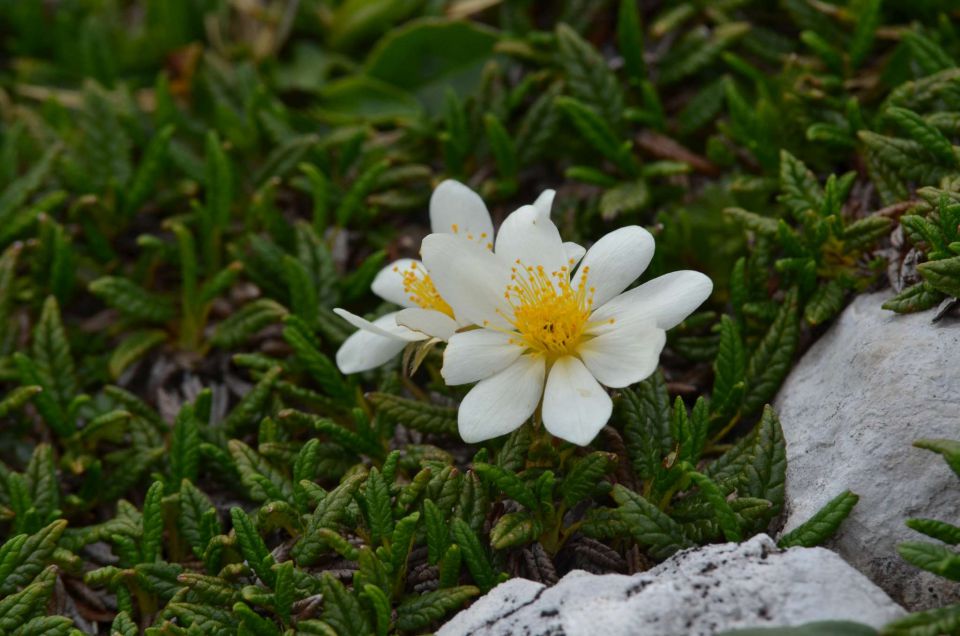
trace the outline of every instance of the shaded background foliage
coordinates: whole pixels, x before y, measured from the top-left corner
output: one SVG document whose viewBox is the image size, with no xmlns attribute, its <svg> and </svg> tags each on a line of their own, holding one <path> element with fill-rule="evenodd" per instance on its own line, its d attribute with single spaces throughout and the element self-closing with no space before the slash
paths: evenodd
<svg viewBox="0 0 960 636">
<path fill-rule="evenodd" d="M 118 634 L 277 633 L 361 634 L 426 631 L 507 575 L 550 581 L 572 568 L 629 573 L 696 543 L 738 539 L 768 529 L 782 507 L 785 454 L 771 400 L 796 356 L 857 291 L 890 283 L 895 311 L 947 308 L 960 293 L 960 200 L 955 142 L 960 129 L 960 15 L 949 0 L 814 2 L 809 0 L 692 2 L 328 0 L 19 0 L 0 4 L 0 454 L 0 631 L 26 635 L 80 631 Z M 638 222 L 655 232 L 658 252 L 645 278 L 684 267 L 707 272 L 717 285 L 710 303 L 671 333 L 661 374 L 618 394 L 616 416 L 590 449 L 558 445 L 529 427 L 476 449 L 456 439 L 456 392 L 442 386 L 435 352 L 411 375 L 402 364 L 346 379 L 330 360 L 348 331 L 329 310 L 338 304 L 374 316 L 387 310 L 367 292 L 374 274 L 391 258 L 414 255 L 427 228 L 426 207 L 432 187 L 446 176 L 461 179 L 482 193 L 497 220 L 547 187 L 559 189 L 553 217 L 568 238 L 585 244 L 611 228 Z M 834 531 L 857 499 L 838 484 L 837 499 L 781 545 L 814 545 Z"/>
</svg>

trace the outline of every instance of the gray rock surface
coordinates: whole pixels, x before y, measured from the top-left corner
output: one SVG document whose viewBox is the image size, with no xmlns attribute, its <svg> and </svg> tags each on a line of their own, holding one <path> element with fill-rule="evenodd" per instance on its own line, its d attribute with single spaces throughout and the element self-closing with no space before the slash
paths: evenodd
<svg viewBox="0 0 960 636">
<path fill-rule="evenodd" d="M 821 620 L 853 620 L 877 627 L 905 613 L 885 593 L 832 552 L 821 548 L 795 548 L 781 552 L 767 535 L 759 535 L 743 543 L 714 545 L 681 552 L 649 571 L 630 576 L 612 574 L 600 576 L 581 571 L 571 572 L 552 587 L 517 578 L 502 584 L 455 617 L 438 631 L 437 636 L 646 636 L 709 635 L 733 628 L 794 625 Z"/>
<path fill-rule="evenodd" d="M 960 438 L 960 320 L 948 317 L 932 325 L 933 311 L 901 316 L 880 308 L 892 291 L 859 296 L 794 367 L 775 403 L 785 434 L 788 463 L 786 490 L 786 531 L 805 521 L 830 499 L 846 488 L 860 495 L 860 501 L 829 546 L 909 609 L 929 608 L 960 599 L 960 586 L 919 570 L 902 561 L 894 549 L 897 543 L 924 538 L 903 525 L 909 517 L 930 517 L 960 523 L 960 482 L 938 455 L 911 446 L 919 438 Z"/>
</svg>

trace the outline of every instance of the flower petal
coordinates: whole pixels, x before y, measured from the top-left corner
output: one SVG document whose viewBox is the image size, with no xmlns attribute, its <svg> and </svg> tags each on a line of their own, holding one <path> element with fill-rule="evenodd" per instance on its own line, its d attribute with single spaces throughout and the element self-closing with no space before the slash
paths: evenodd
<svg viewBox="0 0 960 636">
<path fill-rule="evenodd" d="M 612 412 L 612 400 L 605 390 L 591 374 L 580 360 L 572 356 L 565 356 L 556 361 L 550 371 L 544 394 L 543 409 L 543 423 L 547 430 L 555 436 L 581 446 L 589 444 L 608 421 Z"/>
<path fill-rule="evenodd" d="M 574 280 L 575 288 L 589 267 L 587 282 L 594 290 L 594 306 L 598 307 L 622 292 L 642 274 L 653 257 L 655 247 L 652 235 L 641 226 L 627 226 L 608 233 L 596 242 L 586 253 L 581 262 Z"/>
<path fill-rule="evenodd" d="M 446 384 L 453 386 L 479 381 L 498 373 L 516 361 L 524 351 L 523 347 L 513 342 L 511 334 L 487 329 L 477 329 L 456 334 L 451 338 L 444 352 L 443 365 L 441 372 Z"/>
<path fill-rule="evenodd" d="M 660 354 L 666 342 L 666 333 L 651 321 L 646 323 L 636 323 L 631 327 L 617 328 L 586 341 L 579 346 L 578 353 L 589 371 L 603 385 L 613 388 L 623 388 L 649 377 L 657 368 Z"/>
<path fill-rule="evenodd" d="M 397 324 L 428 336 L 446 341 L 456 332 L 458 325 L 451 317 L 439 311 L 429 309 L 413 308 L 406 308 L 397 313 L 396 318 Z"/>
<path fill-rule="evenodd" d="M 538 197 L 532 205 L 538 210 L 538 218 L 549 219 L 553 202 L 556 194 L 555 190 L 551 189 L 545 189 Z"/>
<path fill-rule="evenodd" d="M 598 308 L 592 315 L 591 320 L 597 325 L 590 332 L 597 334 L 631 324 L 654 320 L 659 328 L 667 330 L 679 324 L 707 299 L 712 292 L 713 284 L 709 277 L 699 272 L 688 270 L 683 270 L 669 273 L 647 282 L 616 297 Z M 611 325 L 610 319 L 615 320 Z"/>
<path fill-rule="evenodd" d="M 548 216 L 543 216 L 541 209 L 529 204 L 518 209 L 507 217 L 497 233 L 495 254 L 512 267 L 518 259 L 525 266 L 543 266 L 547 272 L 557 271 L 562 267 L 568 265 L 559 231 Z"/>
<path fill-rule="evenodd" d="M 438 292 L 451 307 L 459 321 L 482 326 L 487 324 L 504 328 L 509 327 L 509 322 L 503 317 L 512 315 L 512 311 L 503 297 L 511 274 L 508 266 L 488 250 L 474 242 L 450 234 L 430 234 L 423 241 L 421 251 L 424 263 Z"/>
<path fill-rule="evenodd" d="M 564 242 L 563 245 L 564 252 L 567 260 L 568 265 L 571 269 L 577 265 L 583 257 L 587 249 L 574 242 Z"/>
<path fill-rule="evenodd" d="M 528 354 L 521 357 L 501 372 L 478 383 L 465 397 L 461 403 L 458 414 L 458 426 L 461 437 L 465 442 L 474 443 L 509 433 L 519 427 L 532 415 L 540 401 L 543 389 L 545 364 L 542 356 Z"/>
<path fill-rule="evenodd" d="M 333 308 L 334 312 L 353 326 L 363 331 L 377 335 L 381 337 L 409 342 L 426 339 L 427 336 L 397 324 L 396 317 L 399 312 L 391 312 L 384 315 L 372 322 L 341 308 Z"/>
<path fill-rule="evenodd" d="M 407 341 L 399 338 L 383 336 L 373 332 L 361 329 L 350 335 L 336 353 L 336 363 L 341 372 L 347 374 L 356 373 L 369 370 L 382 365 L 400 353 L 407 344 Z"/>
<path fill-rule="evenodd" d="M 454 233 L 464 237 L 472 236 L 483 245 L 493 241 L 494 230 L 490 214 L 481 197 L 466 185 L 454 180 L 445 180 L 436 187 L 431 196 L 429 208 L 432 231 L 436 233 Z"/>
<path fill-rule="evenodd" d="M 379 271 L 371 285 L 371 290 L 381 298 L 388 301 L 404 307 L 415 307 L 416 305 L 410 298 L 403 285 L 403 272 L 409 269 L 412 264 L 416 263 L 418 267 L 423 267 L 422 263 L 414 259 L 399 259 L 389 264 Z"/>
</svg>

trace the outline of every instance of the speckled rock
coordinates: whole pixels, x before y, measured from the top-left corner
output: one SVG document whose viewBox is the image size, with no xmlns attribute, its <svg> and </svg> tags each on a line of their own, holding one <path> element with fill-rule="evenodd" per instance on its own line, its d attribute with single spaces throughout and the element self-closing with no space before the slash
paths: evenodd
<svg viewBox="0 0 960 636">
<path fill-rule="evenodd" d="M 743 543 L 714 545 L 681 552 L 649 571 L 634 575 L 595 575 L 580 571 L 571 572 L 551 588 L 519 578 L 503 583 L 456 616 L 436 633 L 440 636 L 643 636 L 710 635 L 733 628 L 796 625 L 819 620 L 853 620 L 877 627 L 905 613 L 883 591 L 833 553 L 823 548 L 795 548 L 781 552 L 767 535 L 759 535 Z"/>
<path fill-rule="evenodd" d="M 932 325 L 932 312 L 901 316 L 880 307 L 893 292 L 859 296 L 793 368 L 775 403 L 783 427 L 787 448 L 786 531 L 803 522 L 845 488 L 860 495 L 860 501 L 828 546 L 887 591 L 897 601 L 914 610 L 960 600 L 960 586 L 914 568 L 900 559 L 894 547 L 902 541 L 923 538 L 903 525 L 908 517 L 930 517 L 956 522 L 960 517 L 960 483 L 938 455 L 911 446 L 919 438 L 960 438 L 960 321 L 948 318 Z"/>
</svg>

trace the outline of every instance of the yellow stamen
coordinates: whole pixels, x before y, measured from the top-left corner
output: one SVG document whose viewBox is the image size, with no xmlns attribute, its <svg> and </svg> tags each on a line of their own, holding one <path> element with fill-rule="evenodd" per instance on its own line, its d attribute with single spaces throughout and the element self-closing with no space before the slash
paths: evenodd
<svg viewBox="0 0 960 636">
<path fill-rule="evenodd" d="M 409 299 L 421 308 L 435 310 L 454 318 L 454 314 L 452 309 L 439 294 L 426 270 L 416 262 L 411 262 L 406 270 L 401 272 L 403 288 Z M 394 266 L 394 271 L 399 271 L 399 267 Z"/>
<path fill-rule="evenodd" d="M 594 288 L 586 285 L 590 267 L 584 267 L 578 282 L 574 285 L 570 278 L 570 270 L 565 266 L 558 271 L 548 272 L 541 266 L 525 266 L 518 260 L 512 270 L 511 280 L 505 292 L 505 298 L 513 310 L 513 316 L 505 316 L 519 335 L 515 343 L 552 358 L 575 353 L 578 346 L 586 337 L 585 333 L 593 307 Z"/>
</svg>

